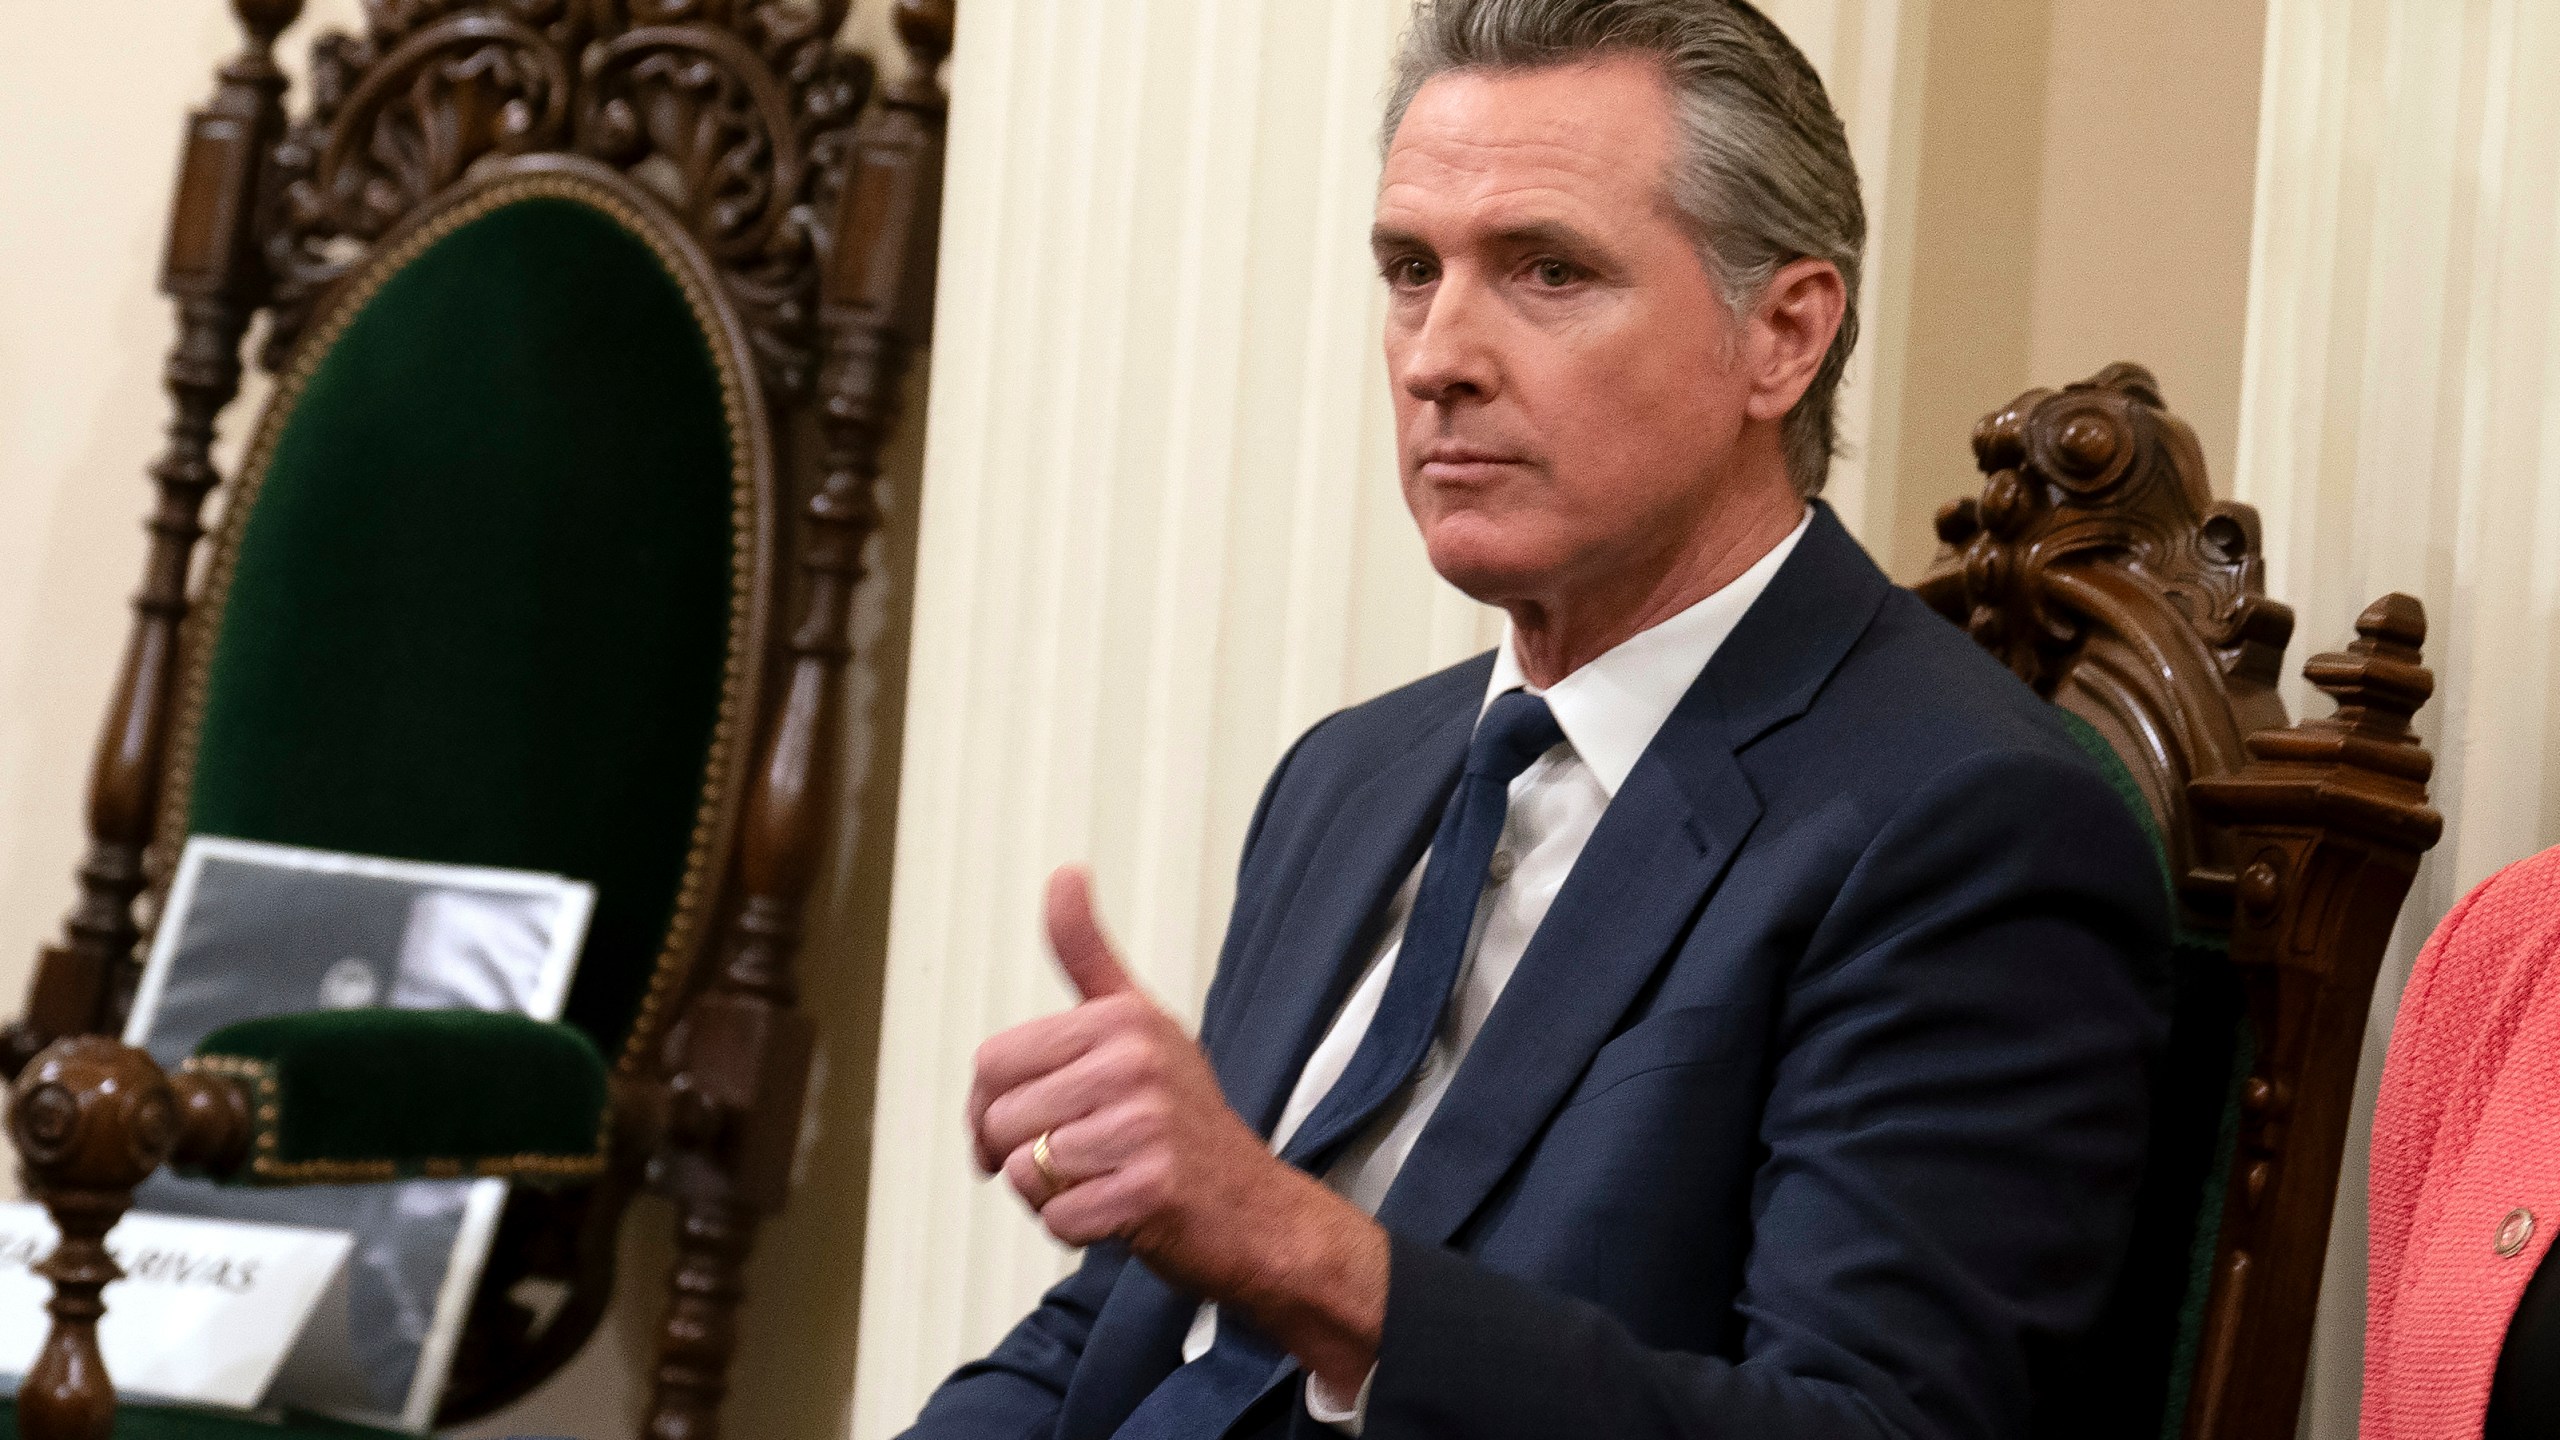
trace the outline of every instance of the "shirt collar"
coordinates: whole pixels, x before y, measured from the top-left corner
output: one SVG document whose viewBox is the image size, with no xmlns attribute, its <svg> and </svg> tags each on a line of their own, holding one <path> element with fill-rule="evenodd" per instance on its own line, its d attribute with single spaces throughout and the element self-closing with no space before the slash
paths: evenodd
<svg viewBox="0 0 2560 1440">
<path fill-rule="evenodd" d="M 1528 685 L 1515 655 L 1509 623 L 1494 661 L 1484 705 L 1515 687 L 1543 695 L 1570 745 L 1612 799 L 1669 715 L 1805 534 L 1813 517 L 1810 506 L 1796 527 L 1767 553 L 1728 584 L 1667 619 L 1632 636 L 1541 692 Z"/>
</svg>

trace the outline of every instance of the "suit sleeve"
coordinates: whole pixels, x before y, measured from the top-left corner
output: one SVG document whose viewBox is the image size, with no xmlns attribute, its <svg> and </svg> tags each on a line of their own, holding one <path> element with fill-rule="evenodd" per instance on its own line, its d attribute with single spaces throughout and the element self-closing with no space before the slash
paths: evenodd
<svg viewBox="0 0 2560 1440">
<path fill-rule="evenodd" d="M 956 1370 L 935 1392 L 903 1440 L 1046 1440 L 1057 1428 L 1059 1412 L 1096 1319 L 1128 1261 L 1125 1249 L 1115 1245 L 1091 1248 L 1077 1271 L 1049 1292 L 989 1355 Z M 1293 744 L 1266 784 L 1249 824 L 1239 869 L 1249 873 L 1260 838 L 1290 763 L 1323 721 Z M 1250 885 L 1240 884 L 1240 897 L 1230 924 L 1230 937 L 1244 932 L 1253 916 Z M 1221 964 L 1218 973 L 1222 983 L 1231 967 Z"/>
<path fill-rule="evenodd" d="M 1100 1308 L 1127 1262 L 1127 1252 L 1116 1245 L 1090 1248 L 1077 1270 L 1045 1295 L 1038 1306 L 985 1358 L 961 1367 L 938 1388 L 903 1440 L 1047 1440 L 1056 1430 L 1060 1407 Z"/>
<path fill-rule="evenodd" d="M 1749 1437 L 1753 1440 L 2010 1440 L 2030 1431 L 2030 1358 L 2071 1341 L 2095 1319 L 2122 1255 L 2145 1141 L 2148 1067 L 2166 1034 L 2167 903 L 2151 846 L 2120 799 L 2081 763 L 2014 751 L 1978 757 L 1928 781 L 1877 831 L 1818 924 L 1779 999 L 1742 1291 L 1739 1354 L 1725 1357 L 1652 1350 L 1601 1310 L 1494 1273 L 1447 1249 L 1394 1241 L 1386 1319 L 1364 1434 L 1370 1440 Z"/>
</svg>

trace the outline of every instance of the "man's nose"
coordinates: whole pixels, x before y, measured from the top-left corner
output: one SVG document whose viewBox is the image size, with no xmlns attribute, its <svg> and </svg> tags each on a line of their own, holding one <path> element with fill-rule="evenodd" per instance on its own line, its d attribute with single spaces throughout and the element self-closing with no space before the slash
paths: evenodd
<svg viewBox="0 0 2560 1440">
<path fill-rule="evenodd" d="M 1408 333 L 1398 368 L 1398 382 L 1416 399 L 1435 404 L 1488 399 L 1499 389 L 1499 368 L 1492 343 L 1490 306 L 1493 298 L 1468 276 L 1446 273 L 1436 287 L 1418 326 Z"/>
</svg>

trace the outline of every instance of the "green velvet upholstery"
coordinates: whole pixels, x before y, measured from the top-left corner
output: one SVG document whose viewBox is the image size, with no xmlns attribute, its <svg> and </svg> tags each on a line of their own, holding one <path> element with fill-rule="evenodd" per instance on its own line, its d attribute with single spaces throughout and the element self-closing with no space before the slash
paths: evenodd
<svg viewBox="0 0 2560 1440">
<path fill-rule="evenodd" d="M 246 1416 L 230 1416 L 182 1409 L 149 1407 L 127 1403 L 119 1406 L 113 1433 L 114 1440 L 383 1440 L 383 1436 L 409 1440 L 400 1432 L 379 1430 L 315 1417 L 292 1415 L 279 1422 Z M 0 1400 L 0 1440 L 19 1440 L 12 1401 Z"/>
<path fill-rule="evenodd" d="M 715 877 L 692 872 L 698 835 L 710 834 L 706 789 L 743 638 L 741 500 L 724 379 L 703 325 L 668 266 L 630 227 L 588 202 L 540 193 L 513 198 L 431 240 L 297 364 L 234 504 L 245 507 L 214 574 L 209 661 L 195 682 L 181 775 L 184 831 L 403 858 L 559 872 L 594 884 L 598 901 L 564 1017 L 613 1057 L 633 1032 L 687 888 L 697 898 Z"/>
<path fill-rule="evenodd" d="M 2225 937 L 2188 928 L 2182 920 L 2173 938 L 2170 1042 L 2154 1080 L 2150 1146 L 2126 1265 L 2098 1325 L 2079 1356 L 2078 1373 L 2059 1401 L 2069 1415 L 2044 1418 L 2041 1433 L 2070 1433 L 2100 1440 L 2178 1440 L 2193 1374 L 2231 1157 L 2236 1147 L 2239 1087 L 2252 1057 L 2249 1028 Z M 2170 876 L 2156 818 L 2124 763 L 2093 727 L 2066 710 L 2061 712 L 2074 737 L 2099 765 L 2153 842 L 2165 888 Z"/>
<path fill-rule="evenodd" d="M 541 1182 L 587 1179 L 600 1172 L 610 1085 L 607 1064 L 583 1031 L 516 1015 L 465 1010 L 353 1009 L 270 1017 L 231 1025 L 205 1038 L 191 1063 L 248 1081 L 257 1117 L 250 1183 L 346 1181 L 412 1176 L 504 1175 Z"/>
</svg>

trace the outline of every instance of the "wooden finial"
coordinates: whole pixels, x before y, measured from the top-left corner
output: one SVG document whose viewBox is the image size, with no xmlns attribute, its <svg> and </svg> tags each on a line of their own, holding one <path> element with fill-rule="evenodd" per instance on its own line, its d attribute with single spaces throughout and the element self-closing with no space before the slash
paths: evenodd
<svg viewBox="0 0 2560 1440">
<path fill-rule="evenodd" d="M 252 38 L 256 48 L 263 50 L 271 46 L 280 34 L 298 18 L 303 8 L 303 0 L 232 0 L 233 8 L 240 23 Z"/>
<path fill-rule="evenodd" d="M 104 1237 L 129 1206 L 133 1187 L 160 1165 L 177 1135 L 180 1117 L 170 1086 L 146 1053 L 93 1034 L 60 1041 L 41 1053 L 14 1085 L 9 1121 L 33 1196 L 47 1207 L 61 1233 L 60 1243 L 35 1271 L 53 1284 L 49 1333 L 16 1398 L 18 1428 L 28 1440 L 111 1440 L 117 1399 L 98 1346 L 97 1325 L 105 1310 L 99 1292 L 124 1274 L 104 1246 Z"/>
<path fill-rule="evenodd" d="M 2338 704 L 2335 723 L 2368 739 L 2415 745 L 2409 726 L 2413 715 L 2433 693 L 2434 676 L 2422 663 L 2421 648 L 2428 632 L 2424 608 L 2417 598 L 2396 591 L 2371 603 L 2355 624 L 2359 638 L 2344 651 L 2316 655 L 2305 665 L 2305 676 Z"/>
<path fill-rule="evenodd" d="M 2393 592 L 2374 601 L 2361 613 L 2355 625 L 2362 645 L 2381 653 L 2407 652 L 2405 658 L 2415 659 L 2427 633 L 2427 623 L 2422 602 L 2406 593 Z"/>
<path fill-rule="evenodd" d="M 921 74 L 929 75 L 936 71 L 953 48 L 956 25 L 956 0 L 897 0 L 895 16 L 898 34 Z"/>
</svg>

